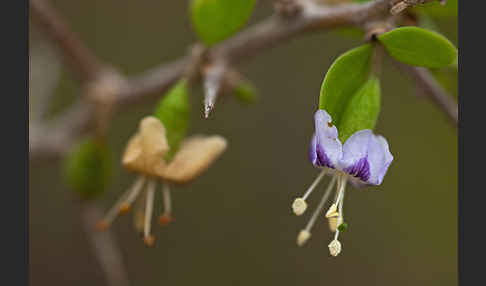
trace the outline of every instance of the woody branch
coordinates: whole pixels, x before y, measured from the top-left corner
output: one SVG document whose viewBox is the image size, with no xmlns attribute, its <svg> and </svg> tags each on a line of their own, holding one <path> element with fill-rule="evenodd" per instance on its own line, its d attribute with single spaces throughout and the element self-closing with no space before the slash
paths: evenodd
<svg viewBox="0 0 486 286">
<path fill-rule="evenodd" d="M 276 3 L 274 14 L 267 19 L 252 26 L 206 51 L 204 56 L 211 61 L 223 61 L 232 64 L 254 57 L 259 52 L 312 31 L 322 31 L 342 27 L 351 26 L 367 29 L 370 23 L 384 20 L 410 6 L 437 0 L 377 0 L 361 4 L 353 3 L 330 6 L 319 5 L 309 0 L 281 0 Z M 69 28 L 59 15 L 43 0 L 30 0 L 31 10 L 35 20 L 52 40 L 61 48 L 65 61 L 79 77 L 83 85 L 98 83 L 117 84 L 111 102 L 119 110 L 163 92 L 186 72 L 189 66 L 200 65 L 201 61 L 191 53 L 175 61 L 151 69 L 139 75 L 126 77 L 119 74 L 114 68 L 98 59 Z M 75 139 L 91 128 L 93 116 L 100 100 L 96 97 L 93 105 L 93 95 L 84 93 L 72 107 L 56 118 L 30 130 L 30 157 L 60 157 Z M 433 88 L 437 85 L 424 70 L 414 74 L 414 78 L 426 87 L 430 97 L 435 99 L 447 96 L 442 89 Z M 457 104 L 441 104 L 441 100 L 433 100 L 457 125 L 457 117 L 453 116 L 453 109 L 457 110 Z M 402 10 L 397 11 L 397 5 L 401 5 Z M 106 81 L 107 78 L 116 78 L 115 82 L 111 80 Z"/>
</svg>

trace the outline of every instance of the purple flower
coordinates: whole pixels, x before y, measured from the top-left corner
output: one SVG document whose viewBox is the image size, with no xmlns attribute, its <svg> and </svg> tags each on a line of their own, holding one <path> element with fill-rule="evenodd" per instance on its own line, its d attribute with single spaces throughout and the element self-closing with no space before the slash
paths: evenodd
<svg viewBox="0 0 486 286">
<path fill-rule="evenodd" d="M 321 212 L 337 180 L 337 188 L 334 202 L 326 213 L 331 231 L 335 232 L 334 240 L 329 244 L 330 255 L 337 256 L 342 250 L 341 244 L 338 240 L 339 233 L 345 229 L 348 224 L 344 223 L 343 212 L 344 195 L 347 181 L 359 186 L 366 185 L 380 185 L 393 159 L 387 142 L 384 137 L 375 135 L 368 129 L 358 131 L 353 134 L 342 144 L 338 137 L 338 131 L 332 122 L 331 116 L 324 110 L 319 110 L 314 114 L 315 124 L 315 133 L 312 137 L 309 152 L 309 157 L 312 164 L 322 170 L 303 196 L 296 199 L 292 205 L 293 210 L 296 215 L 302 215 L 307 207 L 306 199 L 320 182 L 326 173 L 333 176 L 319 204 L 306 227 L 298 234 L 297 243 L 301 247 L 311 236 L 310 230 Z"/>
<path fill-rule="evenodd" d="M 332 123 L 331 116 L 324 110 L 318 110 L 315 114 L 315 134 L 311 143 L 310 152 L 311 161 L 315 166 L 329 168 L 343 172 L 353 177 L 358 179 L 361 183 L 375 185 L 380 185 L 393 158 L 389 150 L 388 143 L 384 137 L 374 135 L 371 130 L 367 129 L 358 131 L 351 135 L 343 145 L 338 138 L 338 133 L 337 129 Z"/>
</svg>

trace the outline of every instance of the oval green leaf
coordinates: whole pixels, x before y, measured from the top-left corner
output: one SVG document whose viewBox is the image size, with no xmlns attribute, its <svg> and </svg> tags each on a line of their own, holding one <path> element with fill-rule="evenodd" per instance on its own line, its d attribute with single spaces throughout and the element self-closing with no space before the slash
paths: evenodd
<svg viewBox="0 0 486 286">
<path fill-rule="evenodd" d="M 194 28 L 199 36 L 202 42 L 209 46 L 219 42 L 229 37 L 243 27 L 251 15 L 255 4 L 255 0 L 192 0 L 190 7 L 190 12 Z"/>
<path fill-rule="evenodd" d="M 170 149 L 166 159 L 170 158 L 177 151 L 181 141 L 185 137 L 189 124 L 190 107 L 189 100 L 189 93 L 187 80 L 182 79 L 172 87 L 162 99 L 161 98 L 154 112 L 154 116 L 161 120 L 166 130 L 167 139 Z"/>
<path fill-rule="evenodd" d="M 378 37 L 379 41 L 382 42 L 389 54 L 396 59 L 404 63 L 415 66 L 419 66 L 431 68 L 436 68 L 446 66 L 454 62 L 457 56 L 457 50 L 451 42 L 443 36 L 435 32 L 415 27 L 401 27 L 385 33 Z"/>
<path fill-rule="evenodd" d="M 112 161 L 111 150 L 106 144 L 98 142 L 91 138 L 88 138 L 81 141 L 73 147 L 65 159 L 65 174 L 66 180 L 70 187 L 80 195 L 84 199 L 92 199 L 96 197 L 108 188 L 112 174 Z"/>
<path fill-rule="evenodd" d="M 342 114 L 349 100 L 366 81 L 370 73 L 373 48 L 369 43 L 348 51 L 336 59 L 327 72 L 322 84 L 320 93 L 319 108 L 327 111 L 331 116 L 335 125 L 339 126 Z"/>
<path fill-rule="evenodd" d="M 381 95 L 379 79 L 372 75 L 368 80 L 351 98 L 346 106 L 340 123 L 337 127 L 339 131 L 339 137 L 342 142 L 344 142 L 353 134 L 357 131 L 365 129 L 374 129 L 381 107 Z"/>
</svg>

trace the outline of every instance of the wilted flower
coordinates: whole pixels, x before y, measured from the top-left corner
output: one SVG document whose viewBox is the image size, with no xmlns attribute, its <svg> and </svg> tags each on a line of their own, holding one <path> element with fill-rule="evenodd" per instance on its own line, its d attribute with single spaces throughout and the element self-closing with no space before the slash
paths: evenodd
<svg viewBox="0 0 486 286">
<path fill-rule="evenodd" d="M 337 180 L 337 190 L 334 202 L 325 215 L 329 219 L 330 229 L 336 232 L 334 238 L 329 246 L 331 255 L 336 256 L 341 252 L 341 245 L 338 240 L 341 226 L 345 226 L 343 216 L 343 203 L 347 180 L 358 186 L 367 185 L 380 185 L 393 159 L 388 146 L 386 139 L 381 136 L 374 135 L 372 131 L 368 129 L 357 131 L 348 138 L 343 145 L 338 138 L 338 130 L 332 123 L 331 117 L 325 110 L 318 110 L 315 114 L 315 133 L 312 137 L 309 156 L 313 165 L 323 170 L 302 197 L 295 200 L 292 206 L 295 215 L 302 215 L 308 206 L 305 201 L 325 175 L 330 174 L 332 178 L 317 208 L 306 227 L 298 236 L 298 246 L 302 245 L 310 236 L 310 231 L 318 216 L 322 211 L 334 185 Z"/>
<path fill-rule="evenodd" d="M 143 230 L 145 243 L 149 246 L 153 245 L 154 238 L 150 233 L 154 198 L 157 182 L 163 181 L 164 212 L 160 217 L 160 224 L 166 225 L 173 220 L 172 214 L 169 184 L 183 184 L 191 181 L 203 172 L 220 156 L 227 146 L 226 140 L 220 136 L 206 136 L 200 135 L 192 136 L 182 141 L 181 145 L 170 161 L 166 160 L 166 156 L 170 150 L 167 140 L 165 129 L 161 121 L 155 117 L 149 116 L 141 120 L 138 132 L 130 139 L 126 147 L 122 161 L 123 167 L 140 175 L 133 185 L 108 212 L 98 226 L 101 230 L 110 225 L 120 212 L 128 212 L 145 185 L 146 194 L 145 211 L 136 210 L 135 217 L 135 223 L 136 227 Z M 142 209 L 143 204 L 139 204 Z"/>
</svg>

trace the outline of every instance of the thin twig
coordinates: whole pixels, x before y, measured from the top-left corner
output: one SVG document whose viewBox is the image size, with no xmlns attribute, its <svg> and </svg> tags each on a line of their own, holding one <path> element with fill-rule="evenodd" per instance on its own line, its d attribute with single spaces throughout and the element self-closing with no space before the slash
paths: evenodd
<svg viewBox="0 0 486 286">
<path fill-rule="evenodd" d="M 450 94 L 445 90 L 444 90 L 427 69 L 423 68 L 415 67 L 404 64 L 397 61 L 393 62 L 402 70 L 408 73 L 413 79 L 423 92 L 422 94 L 426 96 L 432 100 L 448 117 L 453 125 L 457 127 L 458 123 L 458 105 Z"/>
<path fill-rule="evenodd" d="M 319 5 L 311 1 L 296 1 L 292 4 L 300 5 L 293 14 L 283 14 L 277 10 L 275 14 L 263 21 L 239 33 L 208 50 L 207 55 L 209 60 L 223 60 L 230 64 L 234 64 L 250 58 L 262 51 L 288 40 L 312 31 L 319 31 L 348 26 L 365 27 L 367 23 L 390 17 L 390 9 L 401 0 L 377 0 L 365 3 L 353 3 L 334 6 L 327 6 Z M 93 81 L 103 65 L 81 42 L 67 27 L 50 7 L 42 0 L 31 0 L 32 11 L 45 30 L 60 46 L 74 68 L 87 78 Z M 194 59 L 189 55 L 173 62 L 156 67 L 137 76 L 127 78 L 125 84 L 120 89 L 115 100 L 118 107 L 128 106 L 163 92 L 183 75 L 189 65 L 194 65 Z M 80 111 L 79 105 L 70 108 L 82 116 L 72 119 L 67 116 L 62 116 L 56 125 L 56 129 L 46 128 L 32 134 L 44 134 L 48 131 L 63 135 L 52 134 L 43 138 L 35 138 L 30 141 L 30 157 L 36 157 L 36 153 L 47 149 L 38 146 L 49 146 L 47 137 L 57 138 L 57 150 L 50 150 L 49 155 L 61 155 L 67 148 L 59 146 L 68 146 L 77 137 L 82 134 L 83 128 L 78 128 L 73 131 L 73 127 L 87 127 L 92 119 L 92 107 L 83 104 Z M 68 110 L 66 114 L 73 112 Z"/>
<path fill-rule="evenodd" d="M 101 267 L 105 274 L 108 286 L 129 286 L 129 280 L 128 282 L 127 272 L 124 267 L 122 256 L 109 230 L 106 230 L 102 232 L 98 232 L 94 231 L 94 227 L 99 219 L 103 216 L 102 210 L 90 203 L 82 206 L 81 213 L 81 220 L 86 234 L 88 235 L 97 259 Z"/>
<path fill-rule="evenodd" d="M 68 61 L 70 65 L 79 75 L 83 81 L 85 81 L 93 79 L 101 68 L 101 64 L 96 57 L 83 43 L 75 33 L 70 30 L 62 18 L 42 0 L 30 0 L 30 7 L 32 14 L 39 25 L 41 26 L 51 39 L 59 45 L 66 61 Z"/>
<path fill-rule="evenodd" d="M 419 68 L 415 67 L 407 66 L 409 72 L 417 83 L 422 87 L 424 91 L 424 95 L 428 96 L 449 118 L 453 124 L 457 127 L 458 123 L 458 105 L 450 94 L 447 93 L 438 83 L 428 70 L 424 68 Z"/>
</svg>

